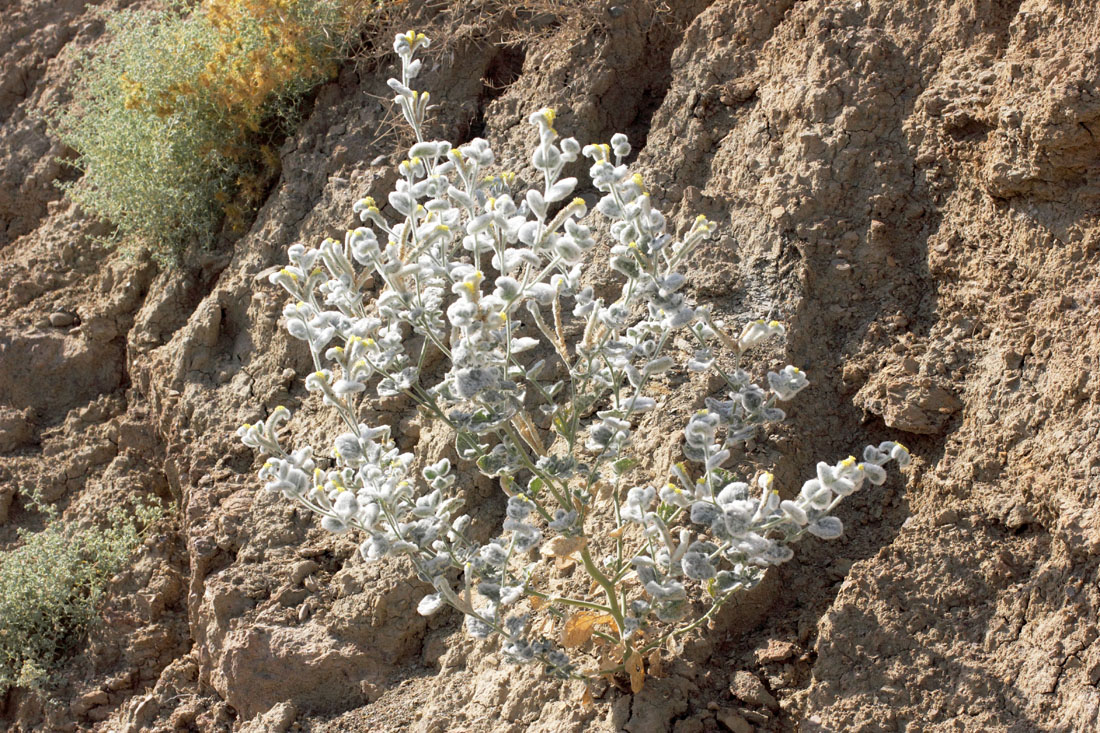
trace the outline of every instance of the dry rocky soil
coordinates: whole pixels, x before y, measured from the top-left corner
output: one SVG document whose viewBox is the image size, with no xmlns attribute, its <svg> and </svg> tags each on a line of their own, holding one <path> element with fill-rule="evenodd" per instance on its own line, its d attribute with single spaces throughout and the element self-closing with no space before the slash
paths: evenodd
<svg viewBox="0 0 1100 733">
<path fill-rule="evenodd" d="M 453 614 L 423 619 L 414 612 L 424 589 L 405 565 L 367 565 L 357 556 L 355 538 L 324 533 L 315 519 L 258 487 L 256 458 L 232 432 L 283 404 L 294 409 L 296 435 L 332 421 L 301 385 L 310 357 L 279 325 L 284 295 L 256 274 L 283 261 L 288 244 L 340 235 L 353 222 L 352 203 L 365 194 L 384 200 L 398 158 L 386 80 L 395 59 L 351 63 L 317 93 L 301 126 L 280 148 L 282 172 L 244 236 L 227 235 L 171 271 L 95 243 L 107 229 L 83 216 L 54 186 L 74 175 L 36 113 L 65 99 L 76 53 L 102 40 L 102 12 L 124 1 L 8 0 L 0 11 L 0 547 L 43 521 L 24 500 L 37 491 L 75 521 L 95 521 L 127 496 L 157 495 L 173 507 L 127 571 L 113 578 L 102 619 L 45 694 L 16 689 L 0 701 L 0 726 L 13 731 L 737 731 L 1092 731 L 1100 729 L 1100 48 L 1100 5 L 1090 0 L 689 0 L 584 3 L 583 12 L 522 12 L 523 2 L 406 3 L 401 21 L 437 34 L 421 83 L 436 99 L 432 134 L 458 142 L 484 135 L 502 162 L 523 174 L 534 142 L 525 116 L 543 105 L 559 110 L 559 129 L 587 143 L 628 132 L 653 195 L 679 231 L 699 212 L 719 222 L 719 231 L 690 265 L 691 296 L 735 321 L 766 314 L 788 324 L 788 339 L 764 360 L 803 365 L 813 381 L 783 424 L 742 459 L 776 466 L 777 481 L 793 492 L 819 459 L 837 460 L 870 441 L 898 440 L 912 448 L 913 468 L 842 506 L 843 538 L 803 543 L 792 560 L 682 650 L 637 696 L 607 685 L 587 707 L 576 688 L 503 663 L 493 645 L 466 638 Z M 639 434 L 656 471 L 676 457 L 684 416 L 700 392 L 673 374 L 667 408 Z M 404 446 L 443 451 L 439 429 L 396 400 L 365 416 L 394 425 Z M 471 477 L 462 490 L 490 521 L 503 512 L 499 491 Z"/>
</svg>

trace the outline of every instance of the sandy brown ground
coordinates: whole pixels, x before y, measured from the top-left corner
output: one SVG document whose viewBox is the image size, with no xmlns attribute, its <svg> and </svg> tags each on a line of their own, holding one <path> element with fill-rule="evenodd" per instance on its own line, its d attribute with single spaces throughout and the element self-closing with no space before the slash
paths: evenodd
<svg viewBox="0 0 1100 733">
<path fill-rule="evenodd" d="M 805 543 L 792 560 L 634 697 L 611 688 L 586 709 L 576 689 L 502 664 L 491 646 L 468 641 L 452 615 L 422 620 L 413 610 L 422 592 L 405 566 L 364 566 L 351 539 L 330 537 L 311 517 L 258 490 L 253 457 L 232 431 L 283 403 L 296 411 L 295 430 L 330 420 L 301 387 L 309 356 L 278 327 L 283 296 L 254 276 L 282 260 L 288 243 L 339 234 L 352 222 L 352 201 L 391 185 L 394 144 L 385 83 L 393 59 L 351 64 L 319 91 L 301 128 L 281 147 L 282 174 L 244 237 L 221 236 L 213 252 L 192 254 L 173 272 L 96 246 L 85 236 L 104 232 L 61 197 L 53 182 L 71 176 L 34 112 L 65 96 L 75 54 L 103 32 L 93 5 L 75 0 L 20 0 L 0 10 L 0 543 L 11 545 L 17 528 L 41 526 L 23 500 L 32 489 L 61 504 L 67 518 L 95 520 L 124 495 L 154 494 L 171 501 L 175 512 L 111 589 L 105 619 L 47 696 L 15 691 L 0 703 L 0 725 L 15 731 L 713 731 L 1090 731 L 1099 728 L 1100 400 L 1100 7 L 1088 0 L 689 0 L 585 4 L 586 14 L 522 14 L 522 2 L 408 3 L 406 22 L 441 34 L 421 83 L 438 101 L 432 133 L 456 142 L 486 135 L 505 164 L 522 172 L 533 142 L 524 117 L 544 104 L 559 109 L 559 128 L 586 142 L 628 132 L 653 191 L 679 229 L 698 212 L 720 222 L 720 232 L 691 265 L 692 297 L 733 319 L 769 314 L 789 324 L 789 340 L 767 358 L 803 365 L 813 380 L 786 424 L 742 460 L 777 464 L 780 481 L 795 488 L 819 458 L 836 460 L 869 441 L 901 440 L 916 456 L 909 476 L 855 497 L 840 511 L 847 531 L 839 541 Z M 673 458 L 683 414 L 697 395 L 684 379 L 670 383 L 669 410 L 648 425 L 640 447 L 658 463 Z M 393 402 L 365 417 L 397 424 L 406 444 L 433 451 L 442 441 L 407 405 Z M 464 488 L 490 519 L 502 510 L 492 486 L 471 480 Z"/>
</svg>

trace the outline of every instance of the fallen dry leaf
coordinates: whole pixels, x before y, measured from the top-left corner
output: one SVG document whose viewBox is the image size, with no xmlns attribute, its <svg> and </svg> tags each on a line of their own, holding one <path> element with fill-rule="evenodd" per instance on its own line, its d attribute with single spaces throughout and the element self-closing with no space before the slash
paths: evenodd
<svg viewBox="0 0 1100 733">
<path fill-rule="evenodd" d="M 645 670 L 642 655 L 637 651 L 632 651 L 630 655 L 625 661 L 624 665 L 626 671 L 630 677 L 631 689 L 632 693 L 637 694 L 644 688 Z"/>
<path fill-rule="evenodd" d="M 649 654 L 647 659 L 649 670 L 649 675 L 657 677 L 661 677 L 663 672 L 660 652 L 660 648 L 657 648 Z"/>
<path fill-rule="evenodd" d="M 591 638 L 595 625 L 599 623 L 614 625 L 614 619 L 610 614 L 600 613 L 596 611 L 582 610 L 569 617 L 564 625 L 562 637 L 562 647 L 571 648 L 582 645 Z"/>
</svg>

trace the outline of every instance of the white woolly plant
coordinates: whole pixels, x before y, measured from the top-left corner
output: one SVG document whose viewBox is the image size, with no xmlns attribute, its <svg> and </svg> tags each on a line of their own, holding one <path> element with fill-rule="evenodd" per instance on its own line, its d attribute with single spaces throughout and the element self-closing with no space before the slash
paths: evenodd
<svg viewBox="0 0 1100 733">
<path fill-rule="evenodd" d="M 402 62 L 401 80 L 390 79 L 396 103 L 417 137 L 388 201 L 400 220 L 392 223 L 369 197 L 353 207 L 366 225 L 313 249 L 297 244 L 289 248 L 289 265 L 270 278 L 295 298 L 282 312 L 290 335 L 308 342 L 316 369 L 304 382 L 338 412 L 347 430 L 334 438 L 330 457 L 319 458 L 309 445 L 285 451 L 276 433 L 290 412 L 281 406 L 262 424 L 244 426 L 237 432 L 245 444 L 271 455 L 259 473 L 267 488 L 314 510 L 330 532 L 362 532 L 361 556 L 370 563 L 404 555 L 435 590 L 418 604 L 423 615 L 449 605 L 465 614 L 466 628 L 474 637 L 500 636 L 504 655 L 517 662 L 538 662 L 554 675 L 579 678 L 624 669 L 638 690 L 644 677 L 643 659 L 669 640 L 705 623 L 734 594 L 759 584 L 768 567 L 791 559 L 790 545 L 808 534 L 827 539 L 839 537 L 843 525 L 829 512 L 866 482 L 882 484 L 887 461 L 908 464 L 906 448 L 890 441 L 833 465 L 823 463 L 792 500 L 781 500 L 767 472 L 750 485 L 722 468 L 733 446 L 750 438 L 758 426 L 786 417 L 777 404 L 789 400 L 809 383 L 794 365 L 768 374 L 766 390 L 741 369 L 724 371 L 715 364 L 716 347 L 737 357 L 766 339 L 785 335 L 781 324 L 755 320 L 733 339 L 705 308 L 689 305 L 680 268 L 715 226 L 700 215 L 681 239 L 672 237 L 638 175 L 622 163 L 631 150 L 625 135 L 616 134 L 609 145 L 582 145 L 555 132 L 553 110 L 543 109 L 529 117 L 540 138 L 531 160 L 542 184 L 516 196 L 511 173 L 493 174 L 494 154 L 482 138 L 458 147 L 423 137 L 429 94 L 409 88 L 421 65 L 414 54 L 430 42 L 420 33 L 397 35 L 394 47 Z M 485 544 L 472 540 L 451 464 L 445 457 L 413 474 L 414 455 L 397 450 L 387 427 L 361 424 L 358 409 L 370 384 L 381 397 L 405 395 L 456 433 L 456 454 L 499 482 L 508 497 L 502 532 Z M 674 466 L 670 482 L 624 488 L 638 461 L 629 454 L 637 418 L 659 406 L 646 389 L 650 379 L 683 363 L 692 372 L 716 371 L 728 385 L 727 399 L 709 399 L 684 427 L 684 462 Z M 617 297 L 607 303 L 582 282 L 583 263 L 595 257 L 594 225 L 610 230 L 610 267 L 623 278 Z M 550 589 L 542 558 L 574 556 L 592 581 L 590 594 L 562 595 Z M 571 197 L 578 181 L 560 174 L 582 154 L 591 160 L 590 181 L 603 194 L 591 216 L 583 199 Z M 580 649 L 592 641 L 604 647 L 599 668 L 582 670 Z M 698 343 L 695 352 L 681 360 L 667 348 L 679 333 Z M 380 293 L 368 300 L 362 268 L 379 276 Z M 433 351 L 444 355 L 446 368 L 433 367 Z"/>
</svg>

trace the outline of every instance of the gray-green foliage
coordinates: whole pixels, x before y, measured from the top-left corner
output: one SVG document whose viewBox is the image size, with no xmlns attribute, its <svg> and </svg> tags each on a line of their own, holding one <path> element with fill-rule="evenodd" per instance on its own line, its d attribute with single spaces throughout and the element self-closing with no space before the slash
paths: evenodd
<svg viewBox="0 0 1100 733">
<path fill-rule="evenodd" d="M 121 506 L 110 511 L 106 528 L 84 527 L 55 518 L 40 533 L 20 532 L 21 545 L 0 555 L 0 695 L 12 686 L 35 687 L 47 681 L 52 667 L 80 638 L 94 622 L 109 579 L 126 565 L 142 540 L 145 527 L 161 516 L 162 510 L 154 504 L 139 504 L 132 516 Z"/>
<path fill-rule="evenodd" d="M 238 161 L 227 155 L 222 142 L 227 135 L 217 111 L 199 96 L 189 105 L 162 116 L 142 107 L 144 97 L 157 98 L 179 81 L 198 78 L 216 40 L 208 27 L 173 12 L 123 12 L 110 18 L 107 32 L 114 37 L 107 46 L 82 60 L 72 103 L 56 113 L 52 122 L 62 141 L 79 153 L 74 165 L 84 173 L 81 178 L 65 187 L 69 196 L 88 213 L 117 225 L 118 235 L 150 250 L 162 260 L 169 260 L 192 238 L 209 236 L 223 214 L 216 200 L 242 172 Z"/>
<path fill-rule="evenodd" d="M 120 239 L 139 249 L 146 249 L 163 262 L 172 262 L 190 242 L 208 243 L 224 215 L 230 227 L 239 228 L 278 161 L 267 142 L 290 126 L 300 96 L 333 74 L 353 29 L 373 3 L 358 0 L 208 0 L 202 4 L 181 0 L 162 10 L 122 11 L 107 16 L 108 41 L 85 55 L 77 66 L 72 102 L 48 114 L 54 134 L 79 154 L 74 164 L 84 175 L 65 187 L 70 197 L 88 213 L 115 225 Z"/>
</svg>

